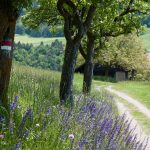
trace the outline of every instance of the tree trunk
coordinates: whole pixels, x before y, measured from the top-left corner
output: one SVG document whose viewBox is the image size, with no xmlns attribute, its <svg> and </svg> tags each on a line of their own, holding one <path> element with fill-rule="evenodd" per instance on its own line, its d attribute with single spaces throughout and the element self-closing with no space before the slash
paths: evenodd
<svg viewBox="0 0 150 150">
<path fill-rule="evenodd" d="M 60 86 L 60 96 L 61 104 L 67 103 L 68 104 L 72 106 L 73 106 L 73 95 L 72 91 L 73 85 L 73 81 L 75 68 L 77 56 L 80 43 L 73 44 L 75 43 L 71 42 L 67 42 L 66 45 L 65 53 L 64 62 L 62 70 Z"/>
<path fill-rule="evenodd" d="M 86 33 L 90 26 L 95 12 L 96 8 L 94 4 L 91 4 L 88 11 L 87 10 L 86 17 L 84 14 L 76 4 L 74 1 L 70 0 L 58 0 L 57 3 L 57 8 L 59 12 L 64 19 L 64 35 L 67 41 L 66 46 L 65 52 L 64 61 L 61 78 L 60 87 L 60 98 L 61 104 L 67 103 L 72 106 L 73 106 L 73 92 L 72 94 L 73 82 L 74 74 L 76 62 L 78 50 L 81 42 L 81 40 Z M 81 15 L 82 12 L 83 14 Z"/>
<path fill-rule="evenodd" d="M 12 64 L 12 57 L 13 51 L 12 44 L 14 40 L 15 31 L 16 19 L 17 18 L 12 17 L 11 18 L 9 14 L 8 16 L 8 13 L 2 10 L 0 12 L 0 46 L 0 99 L 2 103 L 2 104 L 7 110 L 9 109 L 8 105 L 8 101 L 7 94 L 10 77 L 11 68 Z M 7 42 L 6 40 L 7 38 Z M 9 42 L 8 40 L 9 38 Z"/>
<path fill-rule="evenodd" d="M 85 63 L 84 73 L 83 88 L 83 93 L 85 94 L 89 94 L 91 90 L 92 81 L 93 73 L 94 66 L 93 62 L 94 48 L 94 43 L 95 39 L 94 35 L 90 32 L 88 32 L 87 35 L 88 39 L 87 46 L 87 53 Z"/>
</svg>

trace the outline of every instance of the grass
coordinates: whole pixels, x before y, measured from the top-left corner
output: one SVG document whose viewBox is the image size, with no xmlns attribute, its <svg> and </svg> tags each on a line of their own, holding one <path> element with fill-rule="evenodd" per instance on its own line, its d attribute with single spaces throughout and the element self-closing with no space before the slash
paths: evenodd
<svg viewBox="0 0 150 150">
<path fill-rule="evenodd" d="M 150 123 L 149 118 L 148 118 L 144 115 L 142 114 L 144 113 L 142 113 L 134 106 L 128 102 L 123 99 L 119 98 L 116 97 L 116 99 L 120 102 L 124 104 L 122 105 L 124 105 L 129 109 L 130 113 L 134 118 L 136 120 L 138 120 L 136 121 L 140 124 L 140 128 L 141 127 L 144 132 L 145 130 L 145 133 L 149 135 L 150 133 Z"/>
<path fill-rule="evenodd" d="M 150 29 L 148 28 L 147 28 L 144 33 L 144 34 L 139 37 L 143 40 L 143 42 L 145 47 L 147 51 L 150 51 L 150 41 L 149 43 L 150 39 Z"/>
<path fill-rule="evenodd" d="M 27 35 L 20 35 L 16 34 L 15 37 L 15 42 L 19 42 L 20 41 L 22 43 L 27 43 L 31 44 L 32 43 L 34 45 L 38 45 L 42 42 L 45 44 L 50 44 L 57 39 L 58 39 L 58 40 L 63 42 L 64 45 L 65 43 L 65 38 L 61 37 L 48 38 L 38 37 L 40 38 L 35 37 L 31 37 Z"/>
<path fill-rule="evenodd" d="M 116 89 L 124 92 L 136 99 L 146 106 L 146 107 L 150 109 L 150 93 L 149 95 L 150 89 L 150 83 L 149 81 L 145 82 L 147 81 L 143 82 L 145 81 L 126 81 L 124 82 L 119 82 L 115 84 L 113 84 L 113 87 L 116 88 Z"/>
<path fill-rule="evenodd" d="M 111 82 L 107 82 L 109 81 L 107 78 L 107 81 L 101 80 L 103 81 L 94 80 L 94 84 L 103 88 L 104 88 L 110 85 L 114 88 L 127 94 L 136 99 L 143 104 L 148 108 L 150 109 L 150 93 L 149 95 L 150 87 L 150 83 L 148 80 L 147 82 L 141 81 L 132 81 L 116 82 L 117 83 Z M 137 108 L 123 99 L 119 98 L 115 98 L 124 104 L 127 108 L 129 108 L 131 114 L 139 123 L 143 129 L 147 134 L 150 134 L 150 125 L 149 118 L 146 117 L 143 113 L 139 112 Z"/>
<path fill-rule="evenodd" d="M 124 92 L 132 97 L 136 99 L 146 106 L 146 107 L 150 109 L 150 93 L 149 95 L 150 87 L 150 81 L 129 81 L 117 82 L 111 81 L 111 79 L 107 79 L 106 81 L 100 78 L 100 79 L 92 81 L 95 86 L 99 86 L 104 88 L 111 85 L 114 88 L 120 91 Z"/>
<path fill-rule="evenodd" d="M 150 51 L 150 41 L 149 43 L 150 39 L 150 34 L 148 33 L 149 34 L 145 34 L 140 36 L 143 41 L 145 47 L 147 51 Z"/>
<path fill-rule="evenodd" d="M 57 150 L 62 150 L 71 149 L 69 150 L 80 149 L 78 150 L 85 149 L 89 150 L 92 149 L 111 149 L 127 149 L 127 150 L 140 145 L 136 140 L 128 128 L 129 124 L 124 123 L 123 116 L 119 117 L 114 113 L 113 108 L 113 97 L 107 93 L 101 92 L 98 93 L 99 100 L 95 96 L 91 98 L 89 97 L 84 97 L 83 95 L 79 95 L 78 91 L 81 89 L 82 81 L 81 83 L 83 77 L 80 75 L 75 75 L 74 89 L 78 95 L 75 96 L 75 104 L 74 109 L 70 109 L 59 105 L 59 97 L 58 99 L 59 87 L 60 73 L 51 71 L 36 69 L 29 67 L 15 65 L 13 68 L 9 90 L 10 108 L 10 114 L 9 118 L 5 118 L 5 115 L 1 109 L 1 105 L 0 108 L 3 114 L 0 114 L 0 149 L 10 149 L 19 150 L 20 148 L 26 150 L 38 149 L 39 150 L 45 149 L 46 150 L 52 149 Z M 73 134 L 75 138 L 69 138 Z"/>
</svg>

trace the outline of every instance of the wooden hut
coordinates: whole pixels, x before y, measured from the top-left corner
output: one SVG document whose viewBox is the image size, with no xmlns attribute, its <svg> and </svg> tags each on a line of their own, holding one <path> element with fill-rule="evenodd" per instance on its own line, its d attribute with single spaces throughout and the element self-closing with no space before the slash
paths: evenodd
<svg viewBox="0 0 150 150">
<path fill-rule="evenodd" d="M 128 79 L 128 73 L 130 72 L 120 67 L 106 67 L 102 65 L 98 64 L 95 64 L 94 66 L 93 75 L 96 76 L 106 76 L 111 77 L 118 81 L 124 81 Z M 85 64 L 83 64 L 81 65 L 75 69 L 75 72 L 78 73 L 82 73 L 84 72 L 84 68 Z"/>
</svg>

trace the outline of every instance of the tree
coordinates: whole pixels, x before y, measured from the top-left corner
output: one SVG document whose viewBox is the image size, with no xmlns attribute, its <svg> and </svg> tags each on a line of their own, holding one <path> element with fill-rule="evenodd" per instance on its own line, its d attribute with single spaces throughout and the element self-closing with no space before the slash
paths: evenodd
<svg viewBox="0 0 150 150">
<path fill-rule="evenodd" d="M 112 1 L 102 2 L 99 8 L 97 9 L 96 14 L 94 18 L 93 25 L 89 30 L 88 35 L 90 32 L 90 36 L 87 35 L 87 39 L 88 45 L 87 43 L 86 53 L 83 49 L 81 45 L 80 47 L 80 51 L 82 55 L 85 59 L 85 69 L 84 73 L 83 90 L 84 93 L 90 93 L 91 85 L 92 81 L 93 63 L 93 59 L 94 53 L 98 53 L 96 51 L 101 49 L 104 45 L 105 41 L 108 37 L 112 36 L 114 37 L 123 34 L 131 33 L 132 31 L 139 30 L 141 26 L 140 27 L 140 22 L 143 15 L 147 13 L 148 7 L 147 3 L 146 3 L 142 1 L 129 0 L 125 0 L 127 1 L 123 1 L 117 2 L 119 1 Z M 97 38 L 99 44 L 94 46 L 94 42 L 95 42 Z M 91 37 L 96 37 L 92 39 Z"/>
<path fill-rule="evenodd" d="M 27 25 L 33 28 L 35 28 L 44 22 L 48 24 L 49 25 L 53 25 L 53 27 L 58 27 L 59 24 L 64 24 L 64 35 L 66 39 L 66 45 L 65 52 L 64 61 L 61 78 L 60 87 L 60 100 L 62 104 L 64 103 L 68 103 L 72 105 L 73 105 L 73 97 L 72 90 L 74 74 L 75 67 L 77 55 L 81 40 L 86 33 L 90 26 L 96 9 L 97 0 L 92 0 L 94 1 L 88 0 L 89 1 L 82 0 L 78 1 L 68 0 L 58 0 L 57 3 L 57 8 L 55 8 L 55 6 L 56 2 L 51 0 L 40 0 L 42 1 L 38 1 L 40 5 L 39 7 L 35 8 L 30 12 L 27 15 L 24 19 L 25 20 Z M 45 3 L 45 2 L 48 2 L 46 6 Z M 50 7 L 46 7 L 49 5 L 50 5 Z M 50 12 L 52 13 L 46 13 L 48 12 L 46 11 Z M 30 17 L 33 16 L 35 17 Z"/>
<path fill-rule="evenodd" d="M 27 6 L 27 5 L 29 1 L 25 0 L 27 1 L 19 0 L 21 1 L 14 0 L 16 1 L 8 0 L 1 0 L 0 9 L 0 48 L 0 100 L 2 101 L 2 105 L 7 109 L 8 109 L 8 103 L 7 94 L 10 77 L 11 68 L 12 62 L 13 49 L 13 45 L 15 30 L 16 21 L 19 15 L 20 10 L 23 6 Z"/>
<path fill-rule="evenodd" d="M 89 28 L 93 18 L 96 7 L 93 3 L 89 5 L 88 11 L 87 12 L 85 17 L 84 14 L 81 14 L 85 8 L 85 5 L 84 5 L 79 9 L 77 4 L 72 1 L 64 0 L 58 0 L 57 7 L 61 16 L 63 17 L 64 21 L 64 33 L 66 40 L 66 46 L 65 51 L 64 62 L 63 66 L 62 71 L 60 86 L 60 97 L 61 103 L 67 102 L 73 105 L 73 95 L 72 90 L 74 73 L 76 62 L 78 51 L 82 38 Z M 68 8 L 69 9 L 71 10 L 69 12 Z M 82 11 L 79 10 L 81 9 Z"/>
<path fill-rule="evenodd" d="M 118 36 L 119 37 L 110 37 L 108 40 L 108 46 L 102 49 L 99 52 L 96 58 L 95 57 L 95 62 L 103 65 L 107 67 L 121 67 L 129 71 L 135 70 L 138 72 L 139 72 L 145 68 L 147 67 L 147 61 L 148 63 L 147 57 L 145 53 L 144 47 L 139 37 L 134 33 L 131 34 Z"/>
</svg>

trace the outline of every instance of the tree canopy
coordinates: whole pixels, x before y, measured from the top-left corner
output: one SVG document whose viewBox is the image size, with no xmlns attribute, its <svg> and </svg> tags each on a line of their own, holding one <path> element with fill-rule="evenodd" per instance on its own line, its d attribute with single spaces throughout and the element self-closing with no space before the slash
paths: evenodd
<svg viewBox="0 0 150 150">
<path fill-rule="evenodd" d="M 114 38 L 113 37 L 109 38 L 108 42 L 106 44 L 107 46 L 99 51 L 98 55 L 95 60 L 95 62 L 97 62 L 105 66 L 112 67 L 117 67 L 119 66 L 125 69 L 126 70 L 135 70 L 137 71 L 142 69 L 147 66 L 147 57 L 145 53 L 144 47 L 142 42 L 136 34 L 130 34 L 126 35 L 122 35 Z"/>
</svg>

